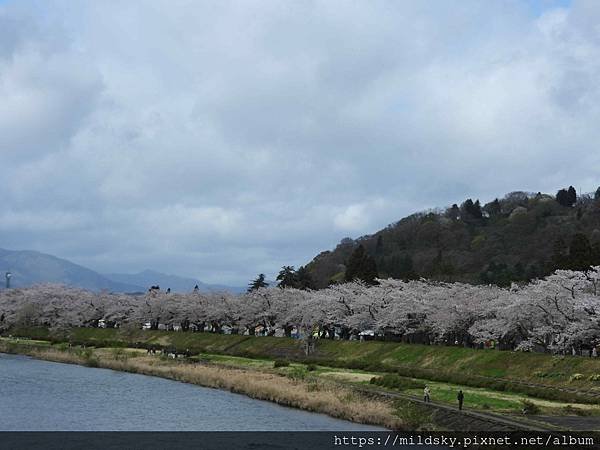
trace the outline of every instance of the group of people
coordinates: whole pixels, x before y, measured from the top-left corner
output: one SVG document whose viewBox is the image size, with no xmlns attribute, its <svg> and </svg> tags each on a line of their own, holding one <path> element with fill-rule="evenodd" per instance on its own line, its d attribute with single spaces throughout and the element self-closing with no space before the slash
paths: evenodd
<svg viewBox="0 0 600 450">
<path fill-rule="evenodd" d="M 596 347 L 593 347 L 592 350 L 587 353 L 589 357 L 593 357 L 594 358 L 598 357 L 598 352 Z M 578 356 L 578 354 L 582 354 L 580 355 L 585 356 L 583 352 L 585 351 L 581 349 L 581 353 L 576 350 L 575 347 L 572 347 L 571 352 L 572 356 Z"/>
<path fill-rule="evenodd" d="M 424 391 L 424 402 L 427 403 L 431 402 L 431 393 L 430 388 L 426 385 L 425 384 Z M 458 409 L 461 410 L 463 409 L 464 395 L 463 391 L 459 390 L 457 397 L 458 405 Z"/>
<path fill-rule="evenodd" d="M 188 358 L 192 356 L 191 350 L 187 349 L 186 348 L 185 352 L 179 352 L 174 349 L 169 349 L 162 348 L 164 349 L 158 350 L 152 346 L 147 349 L 147 354 L 155 354 L 159 353 L 167 357 L 175 359 L 178 357 L 183 357 Z"/>
</svg>

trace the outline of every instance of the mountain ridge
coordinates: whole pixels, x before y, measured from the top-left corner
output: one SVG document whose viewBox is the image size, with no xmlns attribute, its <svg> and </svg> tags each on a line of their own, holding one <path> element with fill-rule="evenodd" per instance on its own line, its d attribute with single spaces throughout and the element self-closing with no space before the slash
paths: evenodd
<svg viewBox="0 0 600 450">
<path fill-rule="evenodd" d="M 226 291 L 234 293 L 239 293 L 244 292 L 246 288 L 222 285 L 218 284 L 208 284 L 194 278 L 178 276 L 179 275 L 168 274 L 149 269 L 146 269 L 136 273 L 112 273 L 102 274 L 106 277 L 114 281 L 123 283 L 138 284 L 148 287 L 154 285 L 159 285 L 162 289 L 166 289 L 170 288 L 172 292 L 191 292 L 197 284 L 200 291 L 207 292 L 211 292 Z"/>
<path fill-rule="evenodd" d="M 160 272 L 147 269 L 136 274 L 102 274 L 86 267 L 53 255 L 33 250 L 11 250 L 0 248 L 0 270 L 1 274 L 0 287 L 5 287 L 5 272 L 11 272 L 10 286 L 15 288 L 44 283 L 64 284 L 94 291 L 107 290 L 114 292 L 129 293 L 146 292 L 149 286 L 158 284 L 165 289 L 171 287 L 172 292 L 191 292 L 197 283 L 200 290 L 205 292 L 226 291 L 237 293 L 245 291 L 245 288 L 220 285 L 207 284 L 195 279 L 164 274 Z"/>
<path fill-rule="evenodd" d="M 547 275 L 557 268 L 576 268 L 591 264 L 600 264 L 600 188 L 593 194 L 577 195 L 574 187 L 558 190 L 557 195 L 516 191 L 481 206 L 478 200 L 467 199 L 460 206 L 456 204 L 446 208 L 419 212 L 408 216 L 374 233 L 354 239 L 345 238 L 333 249 L 320 252 L 306 266 L 317 289 L 344 280 L 347 261 L 360 244 L 375 261 L 381 278 L 407 279 L 423 277 L 441 281 L 495 284 L 505 286 L 514 281 L 526 281 Z"/>
<path fill-rule="evenodd" d="M 47 283 L 65 284 L 95 291 L 106 289 L 115 292 L 133 292 L 142 290 L 140 286 L 117 282 L 110 280 L 93 270 L 56 256 L 32 250 L 10 250 L 0 248 L 0 269 L 3 273 L 10 271 L 11 275 L 10 283 L 11 287 L 26 287 L 34 284 Z"/>
</svg>

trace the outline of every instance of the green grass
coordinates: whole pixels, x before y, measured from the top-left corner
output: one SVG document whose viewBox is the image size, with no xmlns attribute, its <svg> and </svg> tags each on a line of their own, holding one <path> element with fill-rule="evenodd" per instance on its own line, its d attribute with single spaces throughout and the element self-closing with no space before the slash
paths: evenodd
<svg viewBox="0 0 600 450">
<path fill-rule="evenodd" d="M 519 412 L 522 407 L 521 402 L 521 397 L 516 396 L 512 399 L 509 399 L 497 396 L 495 392 L 491 391 L 467 389 L 466 387 L 435 384 L 430 384 L 432 402 L 443 403 L 453 405 L 457 405 L 457 400 L 456 398 L 458 390 L 462 388 L 465 395 L 465 407 L 486 410 L 492 410 L 502 412 Z M 423 389 L 411 389 L 405 392 L 418 396 L 423 396 Z"/>
<path fill-rule="evenodd" d="M 191 358 L 192 360 L 196 360 L 200 362 L 204 361 L 223 365 L 233 367 L 241 367 L 265 369 L 273 367 L 273 361 L 268 359 L 256 359 L 226 355 L 210 354 L 206 353 L 202 353 Z"/>
<path fill-rule="evenodd" d="M 422 380 L 418 380 L 410 378 L 404 377 L 394 374 L 384 374 L 384 375 L 372 378 L 370 381 L 370 384 L 381 386 L 392 389 L 401 390 L 417 389 L 422 391 L 425 387 L 426 383 Z"/>
</svg>

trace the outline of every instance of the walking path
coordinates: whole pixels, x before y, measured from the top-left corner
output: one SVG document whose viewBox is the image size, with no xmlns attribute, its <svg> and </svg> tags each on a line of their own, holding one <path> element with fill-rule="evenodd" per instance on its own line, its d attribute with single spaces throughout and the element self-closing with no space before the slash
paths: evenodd
<svg viewBox="0 0 600 450">
<path fill-rule="evenodd" d="M 436 423 L 454 430 L 473 431 L 516 431 L 520 430 L 531 431 L 559 431 L 563 428 L 560 423 L 552 424 L 532 418 L 520 417 L 509 417 L 491 413 L 468 410 L 458 410 L 458 408 L 448 405 L 431 402 L 424 402 L 421 398 L 408 394 L 396 392 L 391 392 L 383 390 L 353 385 L 353 389 L 360 391 L 368 395 L 373 395 L 393 399 L 402 399 L 416 403 L 433 410 L 432 418 Z"/>
</svg>

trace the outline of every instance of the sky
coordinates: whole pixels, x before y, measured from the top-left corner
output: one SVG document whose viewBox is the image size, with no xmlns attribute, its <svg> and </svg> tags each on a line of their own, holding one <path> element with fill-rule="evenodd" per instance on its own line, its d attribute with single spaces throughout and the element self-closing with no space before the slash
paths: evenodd
<svg viewBox="0 0 600 450">
<path fill-rule="evenodd" d="M 3 0 L 0 7 L 0 248 L 45 251 L 102 272 L 137 272 L 146 268 L 198 278 L 204 282 L 244 285 L 259 272 L 272 279 L 282 265 L 303 265 L 344 238 L 370 234 L 411 213 L 476 198 L 485 202 L 515 190 L 550 192 L 571 185 L 586 193 L 600 186 L 600 1 L 342 1 L 332 0 L 280 1 L 233 1 L 159 0 L 137 1 Z"/>
</svg>

